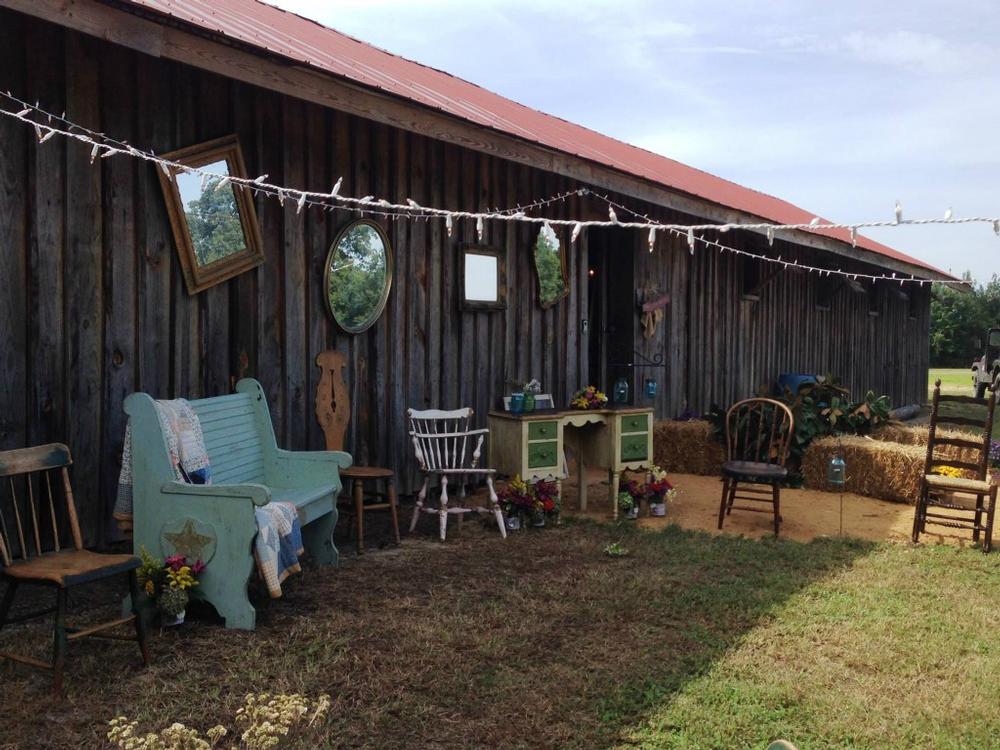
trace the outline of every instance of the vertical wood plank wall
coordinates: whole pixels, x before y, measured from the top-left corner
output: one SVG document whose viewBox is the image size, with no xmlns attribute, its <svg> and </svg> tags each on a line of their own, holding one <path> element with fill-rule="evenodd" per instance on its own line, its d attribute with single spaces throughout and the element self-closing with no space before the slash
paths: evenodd
<svg viewBox="0 0 1000 750">
<path fill-rule="evenodd" d="M 265 198 L 256 201 L 267 260 L 263 267 L 191 298 L 185 290 L 154 168 L 120 156 L 90 166 L 86 147 L 55 138 L 39 146 L 25 126 L 3 118 L 0 129 L 0 449 L 50 441 L 67 441 L 76 456 L 74 480 L 88 543 L 101 542 L 106 532 L 117 481 L 124 429 L 123 398 L 138 389 L 162 398 L 223 394 L 242 374 L 258 378 L 266 389 L 280 445 L 294 449 L 323 447 L 313 411 L 317 352 L 336 347 L 349 357 L 353 399 L 348 445 L 358 462 L 394 465 L 409 486 L 414 472 L 404 418 L 405 408 L 473 406 L 482 419 L 508 385 L 537 376 L 560 404 L 588 380 L 587 342 L 580 323 L 587 315 L 587 233 L 569 255 L 570 296 L 548 311 L 539 309 L 530 251 L 536 232 L 526 225 L 487 227 L 483 242 L 501 249 L 507 257 L 508 309 L 502 313 L 459 312 L 457 264 L 460 243 L 477 241 L 473 222 L 458 222 L 450 239 L 441 223 L 382 221 L 395 250 L 395 276 L 385 315 L 363 336 L 338 335 L 323 303 L 323 263 L 337 229 L 356 217 L 346 211 L 301 213 Z M 160 152 L 237 132 L 251 174 L 268 173 L 273 181 L 326 191 L 342 175 L 342 192 L 466 208 L 508 207 L 577 187 L 569 180 L 150 57 L 0 9 L 0 86 L 80 123 Z M 737 259 L 705 250 L 689 256 L 685 242 L 661 236 L 654 254 L 646 252 L 645 236 L 622 230 L 609 267 L 635 262 L 636 285 L 649 283 L 671 293 L 671 303 L 654 339 L 643 340 L 637 315 L 635 340 L 646 355 L 663 352 L 669 367 L 655 375 L 662 384 L 654 403 L 660 417 L 747 395 L 782 371 L 833 371 L 856 390 L 872 388 L 900 403 L 922 400 L 926 384 L 929 290 L 910 303 L 891 291 L 878 294 L 879 315 L 868 315 L 868 297 L 840 291 L 827 311 L 817 310 L 818 281 L 793 272 L 780 274 L 763 289 L 758 302 L 742 301 L 743 267 Z M 601 205 L 576 196 L 550 208 L 552 216 L 604 216 Z M 776 242 L 784 258 L 817 259 L 811 250 Z M 679 217 L 641 203 L 637 208 L 663 220 Z"/>
</svg>

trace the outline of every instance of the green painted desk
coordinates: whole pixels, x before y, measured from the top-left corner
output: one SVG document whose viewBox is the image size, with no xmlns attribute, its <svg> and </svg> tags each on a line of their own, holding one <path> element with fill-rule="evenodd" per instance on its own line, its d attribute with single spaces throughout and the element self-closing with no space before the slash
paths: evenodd
<svg viewBox="0 0 1000 750">
<path fill-rule="evenodd" d="M 563 448 L 566 443 L 574 448 L 578 459 L 578 486 L 580 509 L 585 511 L 587 507 L 586 466 L 598 466 L 609 471 L 609 498 L 614 519 L 618 514 L 617 500 L 621 471 L 648 468 L 652 465 L 653 447 L 652 431 L 653 409 L 644 407 L 624 407 L 596 410 L 545 411 L 520 414 L 491 410 L 488 417 L 489 437 L 489 467 L 509 476 L 520 475 L 524 480 L 553 479 L 561 486 Z"/>
</svg>

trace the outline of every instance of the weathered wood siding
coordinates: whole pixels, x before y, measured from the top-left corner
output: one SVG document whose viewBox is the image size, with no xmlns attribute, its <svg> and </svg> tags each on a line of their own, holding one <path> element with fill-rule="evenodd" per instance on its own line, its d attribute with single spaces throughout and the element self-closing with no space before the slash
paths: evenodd
<svg viewBox="0 0 1000 750">
<path fill-rule="evenodd" d="M 539 309 L 530 251 L 535 232 L 527 226 L 487 227 L 483 242 L 506 251 L 509 307 L 504 313 L 463 313 L 458 310 L 457 256 L 461 242 L 476 242 L 473 222 L 458 222 L 450 239 L 441 223 L 383 221 L 396 253 L 394 286 L 385 313 L 366 334 L 353 338 L 337 334 L 322 299 L 322 272 L 327 251 L 339 226 L 356 217 L 348 212 L 302 211 L 262 198 L 256 201 L 267 259 L 265 266 L 191 298 L 185 289 L 154 167 L 120 156 L 90 166 L 86 147 L 54 138 L 39 146 L 24 125 L 0 118 L 0 449 L 53 440 L 68 442 L 76 457 L 75 483 L 88 542 L 102 539 L 113 502 L 124 430 L 123 398 L 138 389 L 162 398 L 223 394 L 242 374 L 259 378 L 267 392 L 280 445 L 294 449 L 323 447 L 313 408 L 317 352 L 334 346 L 349 356 L 353 401 L 348 446 L 359 462 L 396 466 L 409 480 L 413 471 L 404 418 L 405 408 L 473 406 L 482 418 L 508 384 L 538 377 L 561 404 L 587 379 L 587 346 L 579 324 L 587 315 L 587 236 L 583 234 L 569 260 L 570 296 L 549 311 Z M 251 174 L 268 173 L 274 182 L 326 191 L 342 175 L 342 192 L 464 208 L 508 207 L 575 187 L 569 180 L 154 58 L 0 9 L 0 86 L 80 123 L 159 152 L 237 132 Z M 669 364 L 656 405 L 661 417 L 744 395 L 782 370 L 833 370 L 855 387 L 886 391 L 897 403 L 921 398 L 927 363 L 927 302 L 922 298 L 911 321 L 904 301 L 887 294 L 878 318 L 841 293 L 828 313 L 815 310 L 816 283 L 791 272 L 772 280 L 757 303 L 740 302 L 740 263 L 708 251 L 689 256 L 685 244 L 661 238 L 655 255 L 645 252 L 645 238 L 623 231 L 618 263 L 636 263 L 637 284 L 648 275 L 672 293 L 672 303 L 656 339 L 639 345 L 666 352 Z M 601 208 L 576 197 L 553 207 L 553 216 L 604 215 Z"/>
</svg>

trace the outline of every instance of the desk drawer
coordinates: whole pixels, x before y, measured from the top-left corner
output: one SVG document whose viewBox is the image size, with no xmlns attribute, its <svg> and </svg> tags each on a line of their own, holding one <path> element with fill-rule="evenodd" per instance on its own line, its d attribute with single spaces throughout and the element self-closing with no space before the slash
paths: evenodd
<svg viewBox="0 0 1000 750">
<path fill-rule="evenodd" d="M 539 440 L 556 440 L 558 432 L 558 421 L 532 421 L 528 423 L 528 439 L 532 441 Z"/>
<path fill-rule="evenodd" d="M 632 415 L 620 416 L 621 433 L 643 433 L 648 432 L 648 420 L 649 416 L 646 414 L 636 414 Z"/>
<path fill-rule="evenodd" d="M 558 462 L 557 441 L 551 441 L 528 443 L 528 468 L 544 468 L 557 466 Z"/>
<path fill-rule="evenodd" d="M 648 458 L 648 436 L 645 434 L 635 434 L 633 435 L 626 435 L 621 438 L 621 462 L 645 460 Z"/>
</svg>

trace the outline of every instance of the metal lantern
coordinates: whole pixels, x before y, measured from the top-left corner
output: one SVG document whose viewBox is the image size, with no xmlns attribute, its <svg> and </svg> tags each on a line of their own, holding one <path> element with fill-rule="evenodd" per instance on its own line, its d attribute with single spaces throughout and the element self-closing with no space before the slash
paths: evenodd
<svg viewBox="0 0 1000 750">
<path fill-rule="evenodd" d="M 828 468 L 828 473 L 827 478 L 830 485 L 841 488 L 846 484 L 846 462 L 838 453 L 830 461 Z"/>
<path fill-rule="evenodd" d="M 657 394 L 658 384 L 656 380 L 652 378 L 646 378 L 645 383 L 645 390 L 646 396 L 650 398 L 654 398 Z"/>
<path fill-rule="evenodd" d="M 623 376 L 617 379 L 614 385 L 613 392 L 613 402 L 620 404 L 627 404 L 629 400 L 629 386 L 628 382 Z"/>
</svg>

